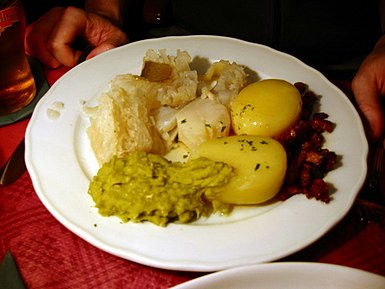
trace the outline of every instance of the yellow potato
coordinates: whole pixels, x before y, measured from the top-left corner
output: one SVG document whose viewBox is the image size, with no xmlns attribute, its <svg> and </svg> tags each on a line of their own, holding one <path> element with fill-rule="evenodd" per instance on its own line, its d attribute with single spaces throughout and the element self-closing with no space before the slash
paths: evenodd
<svg viewBox="0 0 385 289">
<path fill-rule="evenodd" d="M 302 104 L 301 95 L 295 86 L 286 81 L 278 79 L 266 79 L 251 84 L 244 88 L 235 98 L 230 105 L 232 126 L 234 131 L 237 135 L 245 134 L 252 135 L 257 135 L 273 137 L 280 134 L 297 122 L 301 114 Z"/>
<path fill-rule="evenodd" d="M 271 138 L 259 136 L 233 136 L 209 140 L 199 145 L 193 153 L 191 157 L 205 157 L 212 160 L 227 163 L 235 168 L 235 174 L 227 184 L 220 188 L 219 193 L 219 200 L 223 202 L 242 205 L 262 203 L 274 197 L 279 191 L 284 180 L 287 164 L 286 152 L 282 145 L 277 141 Z"/>
</svg>

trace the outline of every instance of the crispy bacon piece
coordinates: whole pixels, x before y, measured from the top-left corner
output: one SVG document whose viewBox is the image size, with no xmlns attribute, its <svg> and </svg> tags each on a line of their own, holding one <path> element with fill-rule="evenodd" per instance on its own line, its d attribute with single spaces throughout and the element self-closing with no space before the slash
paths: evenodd
<svg viewBox="0 0 385 289">
<path fill-rule="evenodd" d="M 301 94 L 303 104 L 301 120 L 289 130 L 284 133 L 277 138 L 284 146 L 288 155 L 288 170 L 286 176 L 285 182 L 278 196 L 282 201 L 296 194 L 304 194 L 309 198 L 313 198 L 328 203 L 331 199 L 329 191 L 329 185 L 322 180 L 326 174 L 333 169 L 336 163 L 337 157 L 335 153 L 323 147 L 324 139 L 323 132 L 332 133 L 335 124 L 328 120 L 328 115 L 325 113 L 313 113 L 313 107 L 317 100 L 317 96 L 311 91 L 309 91 L 307 86 L 302 83 L 294 83 Z"/>
<path fill-rule="evenodd" d="M 326 119 L 328 116 L 327 114 L 323 113 L 318 113 L 314 114 L 310 124 L 314 130 L 321 133 L 326 131 L 327 132 L 332 132 L 334 128 L 334 124 Z"/>
</svg>

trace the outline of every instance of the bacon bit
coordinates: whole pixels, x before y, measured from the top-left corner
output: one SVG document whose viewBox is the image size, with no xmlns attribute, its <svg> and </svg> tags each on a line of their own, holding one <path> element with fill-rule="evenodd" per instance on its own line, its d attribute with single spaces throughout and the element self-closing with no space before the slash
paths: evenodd
<svg viewBox="0 0 385 289">
<path fill-rule="evenodd" d="M 337 158 L 337 154 L 322 147 L 324 142 L 323 132 L 331 133 L 334 129 L 334 123 L 330 122 L 326 113 L 313 113 L 313 106 L 317 100 L 317 96 L 313 92 L 309 91 L 306 84 L 300 82 L 294 84 L 300 92 L 302 97 L 303 105 L 301 120 L 289 130 L 284 133 L 277 138 L 284 146 L 288 155 L 288 169 L 283 187 L 278 195 L 279 199 L 284 200 L 296 194 L 303 194 L 310 198 L 314 198 L 326 203 L 330 202 L 329 187 L 323 180 L 323 177 L 334 168 Z"/>
<path fill-rule="evenodd" d="M 322 162 L 323 158 L 323 157 L 319 152 L 315 151 L 309 151 L 308 153 L 307 151 L 305 162 L 311 163 L 313 165 L 318 165 Z"/>
<path fill-rule="evenodd" d="M 312 165 L 308 163 L 304 163 L 301 167 L 300 176 L 300 186 L 304 188 L 306 188 L 310 186 L 311 182 L 311 175 Z"/>
<path fill-rule="evenodd" d="M 326 203 L 330 203 L 329 187 L 323 180 L 318 178 L 313 180 L 310 186 L 310 190 L 309 192 L 311 197 L 313 197 L 317 200 L 320 200 Z"/>
</svg>

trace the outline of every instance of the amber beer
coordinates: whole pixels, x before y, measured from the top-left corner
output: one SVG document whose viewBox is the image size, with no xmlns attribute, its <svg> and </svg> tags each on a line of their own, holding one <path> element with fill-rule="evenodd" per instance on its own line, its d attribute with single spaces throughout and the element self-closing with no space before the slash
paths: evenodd
<svg viewBox="0 0 385 289">
<path fill-rule="evenodd" d="M 19 0 L 14 0 L 8 1 L 0 0 L 0 115 L 4 115 L 10 113 L 15 112 L 23 108 L 31 102 L 35 96 L 36 90 L 34 79 L 30 69 L 28 61 L 24 51 L 24 35 L 26 23 L 23 8 Z"/>
</svg>

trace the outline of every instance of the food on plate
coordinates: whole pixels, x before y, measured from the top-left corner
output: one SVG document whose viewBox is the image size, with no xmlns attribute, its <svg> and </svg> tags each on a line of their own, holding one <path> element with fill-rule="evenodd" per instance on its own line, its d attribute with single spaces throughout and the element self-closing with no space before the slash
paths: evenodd
<svg viewBox="0 0 385 289">
<path fill-rule="evenodd" d="M 145 96 L 141 90 L 128 91 L 122 88 L 119 81 L 111 83 L 111 90 L 101 95 L 98 105 L 90 114 L 90 125 L 87 131 L 94 153 L 100 165 L 110 160 L 114 155 L 123 156 L 127 153 L 134 151 L 146 151 L 154 153 L 163 154 L 166 150 L 165 144 L 162 139 L 156 128 L 148 116 L 149 110 Z"/>
<path fill-rule="evenodd" d="M 214 62 L 204 74 L 200 78 L 200 83 L 198 87 L 201 91 L 202 97 L 216 98 L 224 105 L 228 108 L 231 102 L 245 86 L 247 83 L 247 75 L 243 66 L 239 65 L 236 63 L 232 63 L 226 60 L 221 60 L 217 62 Z"/>
<path fill-rule="evenodd" d="M 225 203 L 244 205 L 257 204 L 265 202 L 274 197 L 279 191 L 283 183 L 285 177 L 287 162 L 285 149 L 279 142 L 269 137 L 243 135 L 241 136 L 234 136 L 212 139 L 204 142 L 193 151 L 191 158 L 200 157 L 205 157 L 214 161 L 227 163 L 234 168 L 234 176 L 223 186 L 219 190 L 217 199 Z"/>
<path fill-rule="evenodd" d="M 191 151 L 206 140 L 209 140 L 227 136 L 229 135 L 230 127 L 230 115 L 226 107 L 216 99 L 208 98 L 197 98 L 180 109 L 175 115 L 177 124 L 178 140 L 187 146 Z"/>
<path fill-rule="evenodd" d="M 226 214 L 230 213 L 234 205 L 249 205 L 262 204 L 274 198 L 284 200 L 295 194 L 302 194 L 326 203 L 330 201 L 329 186 L 323 179 L 336 163 L 336 154 L 323 147 L 324 140 L 323 133 L 333 131 L 334 125 L 325 113 L 314 113 L 313 108 L 318 98 L 305 84 L 298 82 L 293 84 L 281 79 L 264 79 L 248 84 L 244 66 L 224 60 L 212 63 L 206 71 L 190 70 L 191 56 L 185 51 L 178 51 L 176 56 L 168 56 L 165 50 L 156 51 L 148 50 L 144 58 L 141 75 L 125 74 L 116 76 L 111 82 L 108 90 L 100 95 L 97 106 L 85 108 L 90 117 L 90 125 L 87 132 L 100 168 L 90 184 L 89 190 L 101 214 L 106 216 L 115 215 L 126 221 L 149 221 L 162 226 L 175 221 L 183 223 L 192 221 L 215 212 Z"/>
<path fill-rule="evenodd" d="M 110 160 L 113 155 L 122 156 L 133 151 L 145 151 L 164 155 L 167 149 L 167 143 L 163 140 L 162 136 L 156 128 L 151 116 L 152 111 L 158 109 L 164 104 L 173 107 L 195 98 L 198 81 L 196 72 L 189 69 L 190 56 L 186 53 L 179 51 L 176 57 L 168 57 L 162 50 L 159 55 L 149 50 L 145 56 L 143 63 L 158 62 L 168 66 L 171 72 L 168 74 L 168 78 L 160 82 L 152 81 L 146 78 L 130 74 L 118 75 L 111 81 L 109 90 L 101 94 L 98 100 L 98 106 L 86 109 L 90 117 L 90 125 L 87 131 L 94 153 L 100 165 Z"/>
<path fill-rule="evenodd" d="M 301 119 L 293 126 L 277 137 L 278 141 L 284 145 L 288 158 L 288 167 L 284 183 L 278 196 L 280 200 L 285 200 L 290 197 L 297 194 L 304 194 L 310 199 L 315 199 L 327 203 L 331 201 L 330 189 L 330 185 L 325 182 L 323 178 L 334 168 L 337 161 L 337 156 L 335 152 L 331 151 L 324 147 L 324 133 L 331 133 L 334 129 L 335 124 L 328 120 L 328 114 L 320 112 L 313 113 L 313 108 L 318 100 L 317 96 L 303 83 L 299 82 L 294 84 L 301 93 L 303 103 Z"/>
<path fill-rule="evenodd" d="M 144 57 L 142 72 L 140 76 L 132 74 L 124 74 L 116 76 L 110 83 L 109 89 L 100 95 L 97 107 L 85 108 L 90 117 L 90 125 L 87 131 L 93 151 L 100 165 L 110 160 L 113 155 L 122 156 L 134 151 L 143 151 L 163 155 L 170 151 L 177 135 L 178 129 L 183 130 L 188 126 L 177 126 L 177 113 L 192 101 L 199 101 L 202 97 L 202 102 L 211 103 L 213 107 L 218 108 L 227 104 L 245 85 L 247 76 L 242 66 L 224 60 L 214 68 L 208 69 L 208 75 L 198 76 L 197 71 L 190 68 L 191 57 L 187 52 L 178 50 L 176 56 L 167 56 L 165 49 L 158 52 L 149 49 Z M 199 135 L 197 139 L 203 140 L 218 136 L 216 127 L 220 126 L 220 135 L 228 132 L 229 126 L 226 114 L 223 108 L 217 110 L 218 116 L 211 114 L 204 116 L 208 120 L 203 122 L 203 130 L 197 124 L 190 128 Z M 202 115 L 189 115 L 189 124 L 196 124 L 202 123 Z M 227 103 L 221 105 L 221 99 Z M 208 125 L 213 125 L 210 132 Z M 223 126 L 220 122 L 227 122 Z"/>
<path fill-rule="evenodd" d="M 184 164 L 170 162 L 160 156 L 143 152 L 133 152 L 122 158 L 114 157 L 108 162 L 104 164 L 90 184 L 89 191 L 101 215 L 106 216 L 117 216 L 124 222 L 131 221 L 136 222 L 149 221 L 157 225 L 164 226 L 171 222 L 187 223 L 217 211 L 223 214 L 228 214 L 231 210 L 231 206 L 219 202 L 215 200 L 210 201 L 210 196 L 215 195 L 217 188 L 226 183 L 231 176 L 233 171 L 232 167 L 226 163 L 212 161 L 206 158 L 198 158 Z"/>
<path fill-rule="evenodd" d="M 328 114 L 321 112 L 314 112 L 314 105 L 318 102 L 318 97 L 302 82 L 294 83 L 302 97 L 302 110 L 301 119 L 289 129 L 276 138 L 284 146 L 287 153 L 288 161 L 288 168 L 286 174 L 285 181 L 277 197 L 281 200 L 285 200 L 296 194 L 304 194 L 307 198 L 319 200 L 325 203 L 329 203 L 331 199 L 330 190 L 330 185 L 325 182 L 323 178 L 334 168 L 337 161 L 337 156 L 335 152 L 331 151 L 324 147 L 324 133 L 331 133 L 334 129 L 335 124 L 328 120 Z"/>
<path fill-rule="evenodd" d="M 170 64 L 166 63 L 162 63 L 151 61 L 145 61 L 144 64 L 141 74 L 141 76 L 150 81 L 157 82 L 167 81 L 167 80 L 171 79 L 173 70 Z"/>
<path fill-rule="evenodd" d="M 300 94 L 297 88 L 292 84 L 284 80 L 278 79 L 267 79 L 255 82 L 242 89 L 238 96 L 232 101 L 230 108 L 233 129 L 236 134 L 240 134 L 257 135 L 273 137 L 282 133 L 298 121 L 301 114 L 302 103 Z"/>
</svg>

